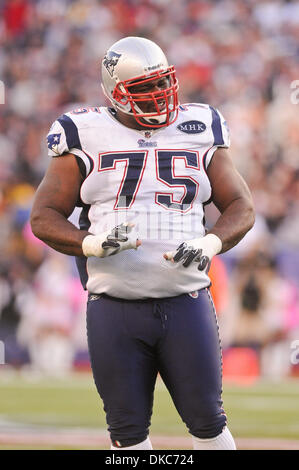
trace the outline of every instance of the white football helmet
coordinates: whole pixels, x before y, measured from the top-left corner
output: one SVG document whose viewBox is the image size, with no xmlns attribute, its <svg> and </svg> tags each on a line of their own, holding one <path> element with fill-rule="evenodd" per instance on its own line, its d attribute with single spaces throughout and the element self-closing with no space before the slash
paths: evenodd
<svg viewBox="0 0 299 470">
<path fill-rule="evenodd" d="M 105 94 L 114 107 L 125 113 L 133 115 L 138 123 L 146 127 L 156 128 L 166 126 L 170 124 L 176 120 L 178 113 L 178 82 L 176 78 L 174 66 L 169 66 L 166 58 L 163 52 L 159 46 L 153 42 L 147 39 L 139 37 L 127 37 L 120 40 L 111 46 L 107 52 L 102 62 L 102 87 Z M 155 87 L 159 89 L 155 91 L 151 91 L 136 92 L 136 86 L 153 82 L 155 80 Z M 153 105 L 148 113 L 142 110 L 138 102 L 149 103 Z M 163 87 L 159 88 L 159 79 L 165 82 Z"/>
</svg>

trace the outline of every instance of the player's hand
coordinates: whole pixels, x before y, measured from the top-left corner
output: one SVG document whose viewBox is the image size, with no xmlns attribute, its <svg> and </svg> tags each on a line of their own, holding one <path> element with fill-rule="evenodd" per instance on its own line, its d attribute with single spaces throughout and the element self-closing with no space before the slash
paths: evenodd
<svg viewBox="0 0 299 470">
<path fill-rule="evenodd" d="M 134 224 L 126 222 L 117 226 L 110 231 L 104 232 L 102 234 L 94 235 L 88 235 L 83 239 L 82 246 L 83 254 L 88 257 L 93 256 L 102 258 L 116 254 L 124 250 L 133 249 L 137 249 L 141 245 L 141 241 L 138 239 L 138 235 L 133 230 Z"/>
<path fill-rule="evenodd" d="M 209 234 L 204 237 L 189 240 L 180 244 L 176 251 L 168 252 L 163 255 L 166 260 L 169 260 L 175 263 L 182 262 L 183 267 L 187 268 L 193 262 L 198 263 L 198 270 L 202 271 L 209 267 L 212 259 L 215 255 L 221 251 L 222 247 L 222 243 L 219 237 L 214 234 Z"/>
</svg>

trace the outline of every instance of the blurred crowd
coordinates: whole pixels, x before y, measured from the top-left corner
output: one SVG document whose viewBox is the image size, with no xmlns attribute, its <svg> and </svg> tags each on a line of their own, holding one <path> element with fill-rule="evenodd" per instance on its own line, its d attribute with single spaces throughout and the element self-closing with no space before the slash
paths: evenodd
<svg viewBox="0 0 299 470">
<path fill-rule="evenodd" d="M 247 182 L 253 194 L 257 215 L 255 227 L 236 248 L 218 258 L 211 274 L 224 347 L 249 347 L 269 355 L 266 361 L 261 357 L 261 374 L 290 374 L 290 341 L 299 337 L 298 283 L 299 279 L 299 118 L 299 1 L 220 0 L 216 1 L 184 0 L 1 0 L 0 5 L 0 78 L 5 86 L 5 104 L 0 104 L 0 340 L 5 342 L 6 362 L 17 365 L 32 363 L 39 369 L 66 370 L 75 359 L 79 350 L 86 351 L 84 319 L 85 294 L 80 287 L 72 258 L 55 253 L 33 237 L 28 222 L 33 196 L 48 164 L 47 148 L 45 138 L 51 124 L 61 113 L 83 104 L 97 106 L 105 103 L 100 84 L 100 62 L 107 48 L 120 38 L 130 35 L 142 36 L 157 42 L 165 51 L 170 63 L 175 64 L 180 84 L 180 103 L 203 102 L 218 107 L 228 122 L 231 133 L 231 154 L 237 167 Z M 218 214 L 212 205 L 207 211 L 208 224 L 212 224 Z M 279 354 L 269 354 L 270 348 L 278 346 Z"/>
</svg>

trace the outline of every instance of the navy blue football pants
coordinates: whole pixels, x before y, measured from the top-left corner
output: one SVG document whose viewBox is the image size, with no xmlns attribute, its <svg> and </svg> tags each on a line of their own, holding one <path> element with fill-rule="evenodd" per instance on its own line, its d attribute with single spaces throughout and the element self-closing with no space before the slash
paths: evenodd
<svg viewBox="0 0 299 470">
<path fill-rule="evenodd" d="M 154 390 L 157 373 L 159 373 L 169 391 L 178 412 L 191 434 L 200 438 L 210 438 L 220 434 L 227 421 L 221 402 L 222 383 L 222 373 L 221 350 L 215 311 L 208 289 L 198 290 L 198 297 L 194 298 L 187 294 L 165 299 L 154 299 L 138 301 L 130 301 L 103 296 L 89 295 L 87 310 L 87 329 L 90 358 L 96 387 L 103 401 L 109 430 L 112 442 L 119 441 L 122 446 L 134 445 L 146 439 L 148 432 L 152 411 Z"/>
</svg>

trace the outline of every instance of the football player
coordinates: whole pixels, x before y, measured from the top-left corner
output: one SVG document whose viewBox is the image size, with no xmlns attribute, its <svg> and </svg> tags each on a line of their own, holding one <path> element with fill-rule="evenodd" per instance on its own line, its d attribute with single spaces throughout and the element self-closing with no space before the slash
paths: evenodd
<svg viewBox="0 0 299 470">
<path fill-rule="evenodd" d="M 102 87 L 111 107 L 86 107 L 65 113 L 53 123 L 47 138 L 51 162 L 44 178 L 37 191 L 31 215 L 31 223 L 34 234 L 59 252 L 75 256 L 83 287 L 88 290 L 87 329 L 90 358 L 96 387 L 103 401 L 111 440 L 111 449 L 152 449 L 149 432 L 156 378 L 159 372 L 167 387 L 177 410 L 192 436 L 194 449 L 235 449 L 234 439 L 229 431 L 221 397 L 222 387 L 222 361 L 216 314 L 209 290 L 210 282 L 208 271 L 213 256 L 228 250 L 238 243 L 254 223 L 253 203 L 248 187 L 234 166 L 228 153 L 229 133 L 225 120 L 218 110 L 207 104 L 193 103 L 180 105 L 178 97 L 179 86 L 174 66 L 170 65 L 159 46 L 145 38 L 127 37 L 113 44 L 102 61 Z M 213 200 L 221 215 L 213 228 L 206 233 L 204 222 L 204 206 Z M 68 219 L 76 205 L 82 207 L 79 230 Z"/>
</svg>

